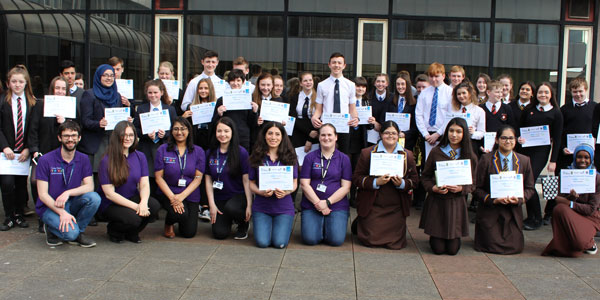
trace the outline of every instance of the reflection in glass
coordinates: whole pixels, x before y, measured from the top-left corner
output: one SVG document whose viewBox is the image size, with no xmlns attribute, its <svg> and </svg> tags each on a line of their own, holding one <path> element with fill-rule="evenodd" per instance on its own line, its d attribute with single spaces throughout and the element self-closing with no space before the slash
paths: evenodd
<svg viewBox="0 0 600 300">
<path fill-rule="evenodd" d="M 560 16 L 561 0 L 530 0 L 526 1 L 514 0 L 496 0 L 496 18 L 527 19 L 552 20 L 559 20 Z"/>
<path fill-rule="evenodd" d="M 188 1 L 188 10 L 204 10 L 208 11 L 212 10 L 223 11 L 284 11 L 284 1 L 278 0 L 245 1 L 233 0 L 224 0 L 212 1 L 208 0 L 204 1 L 192 0 L 194 1 Z M 299 0 L 291 0 L 290 3 Z"/>
<path fill-rule="evenodd" d="M 486 18 L 490 17 L 491 9 L 491 0 L 455 0 L 451 1 L 443 0 L 394 0 L 393 7 L 395 15 L 407 15 L 434 16 L 465 17 Z"/>
<path fill-rule="evenodd" d="M 90 0 L 90 9 L 101 9 L 112 10 L 116 9 L 127 10 L 144 10 L 151 9 L 152 5 L 152 0 Z"/>
<path fill-rule="evenodd" d="M 362 63 L 361 76 L 369 78 L 373 77 L 377 74 L 382 72 L 382 56 L 384 23 L 364 23 L 363 28 Z"/>
<path fill-rule="evenodd" d="M 77 10 L 81 10 L 85 9 L 85 0 L 0 0 L 0 10 L 39 10 L 52 9 Z"/>
<path fill-rule="evenodd" d="M 159 62 L 168 61 L 172 63 L 176 72 L 178 68 L 178 33 L 179 19 L 160 19 L 160 42 L 159 40 L 160 45 L 158 50 L 159 52 Z M 175 76 L 179 76 L 176 73 Z"/>
<path fill-rule="evenodd" d="M 289 3 L 289 11 L 310 12 L 319 12 L 342 13 L 376 14 L 388 14 L 388 10 L 389 0 L 372 0 L 368 1 L 360 0 L 347 0 L 343 1 L 335 0 L 291 0 Z"/>
</svg>

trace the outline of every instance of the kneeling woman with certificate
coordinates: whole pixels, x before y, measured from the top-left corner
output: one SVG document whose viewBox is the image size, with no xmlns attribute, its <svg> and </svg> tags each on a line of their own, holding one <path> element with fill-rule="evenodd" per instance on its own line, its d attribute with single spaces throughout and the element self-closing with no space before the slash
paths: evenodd
<svg viewBox="0 0 600 300">
<path fill-rule="evenodd" d="M 359 241 L 365 245 L 375 247 L 385 247 L 391 249 L 401 249 L 406 247 L 406 218 L 409 214 L 411 199 L 408 192 L 417 186 L 418 180 L 414 157 L 412 152 L 403 148 L 398 142 L 400 130 L 395 121 L 385 121 L 380 130 L 381 139 L 379 143 L 362 151 L 352 178 L 353 183 L 358 187 L 357 198 L 357 234 Z"/>
<path fill-rule="evenodd" d="M 553 210 L 552 224 L 553 234 L 553 238 L 541 255 L 551 255 L 571 257 L 577 257 L 583 252 L 594 255 L 597 251 L 597 247 L 593 237 L 600 229 L 600 177 L 594 169 L 593 163 L 594 159 L 594 150 L 590 145 L 584 144 L 577 146 L 574 152 L 574 160 L 569 169 L 586 169 L 595 174 L 595 192 L 578 194 L 574 187 L 570 188 L 570 194 L 561 193 L 556 198 L 557 205 Z M 566 183 L 561 177 L 561 185 Z M 565 187 L 561 186 L 561 190 Z"/>
<path fill-rule="evenodd" d="M 320 150 L 309 153 L 304 160 L 304 167 L 301 172 L 300 181 L 303 193 L 301 226 L 302 230 L 302 239 L 305 244 L 314 245 L 323 241 L 328 244 L 334 246 L 341 246 L 345 239 L 349 214 L 349 204 L 347 196 L 351 185 L 352 167 L 348 156 L 336 149 L 337 134 L 334 126 L 328 123 L 319 128 Z"/>
<path fill-rule="evenodd" d="M 491 153 L 484 154 L 478 163 L 476 174 L 476 189 L 472 196 L 480 203 L 477 208 L 474 243 L 475 250 L 485 252 L 500 254 L 513 254 L 520 253 L 524 247 L 522 207 L 523 202 L 531 198 L 536 191 L 534 185 L 533 174 L 529 158 L 513 151 L 516 144 L 516 131 L 512 127 L 505 125 L 496 132 L 495 146 Z"/>
<path fill-rule="evenodd" d="M 257 246 L 264 249 L 270 245 L 276 248 L 285 248 L 289 241 L 293 223 L 295 211 L 291 194 L 297 187 L 297 181 L 298 171 L 296 155 L 284 127 L 278 122 L 268 122 L 262 127 L 249 160 L 251 168 L 249 172 L 250 188 L 255 195 L 254 202 L 252 208 L 254 235 Z"/>
<path fill-rule="evenodd" d="M 419 228 L 423 228 L 426 234 L 430 235 L 430 246 L 435 254 L 445 254 L 454 255 L 459 251 L 462 237 L 469 235 L 468 218 L 466 203 L 466 196 L 474 190 L 475 185 L 475 170 L 477 159 L 472 149 L 469 131 L 466 121 L 461 118 L 454 118 L 449 121 L 439 145 L 432 149 L 427 159 L 421 178 L 424 188 L 429 193 L 425 201 L 420 221 Z"/>
</svg>

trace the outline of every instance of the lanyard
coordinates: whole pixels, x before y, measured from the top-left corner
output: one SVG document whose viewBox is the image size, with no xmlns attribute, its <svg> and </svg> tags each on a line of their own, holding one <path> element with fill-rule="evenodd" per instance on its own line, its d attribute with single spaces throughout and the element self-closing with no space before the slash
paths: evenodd
<svg viewBox="0 0 600 300">
<path fill-rule="evenodd" d="M 187 160 L 187 149 L 186 149 L 183 156 L 183 164 L 180 156 L 178 151 L 176 150 L 178 161 L 179 162 L 181 178 L 183 178 L 184 169 L 186 168 Z"/>
<path fill-rule="evenodd" d="M 271 166 L 269 162 L 270 158 L 269 159 L 265 159 L 264 164 L 264 166 Z M 274 166 L 278 166 L 280 165 L 280 161 L 277 161 L 277 164 Z"/>
<path fill-rule="evenodd" d="M 222 166 L 220 166 L 220 152 L 217 148 L 217 162 L 216 171 L 218 176 L 217 177 L 217 181 L 220 181 L 220 176 L 226 164 L 227 158 L 227 156 L 226 155 Z"/>
<path fill-rule="evenodd" d="M 328 169 L 332 160 L 333 156 L 328 160 L 326 168 L 323 161 L 324 157 L 321 153 L 321 159 L 320 157 L 321 163 L 321 176 L 322 174 L 321 180 L 321 184 L 323 184 L 323 183 L 328 171 Z"/>
<path fill-rule="evenodd" d="M 62 174 L 63 180 L 65 184 L 65 187 L 69 187 L 68 186 L 71 180 L 73 173 L 73 172 L 75 168 L 75 163 L 74 161 L 71 169 L 70 174 L 68 181 L 67 180 L 65 175 L 66 171 L 66 168 L 62 162 L 61 163 L 61 167 L 63 171 Z"/>
</svg>

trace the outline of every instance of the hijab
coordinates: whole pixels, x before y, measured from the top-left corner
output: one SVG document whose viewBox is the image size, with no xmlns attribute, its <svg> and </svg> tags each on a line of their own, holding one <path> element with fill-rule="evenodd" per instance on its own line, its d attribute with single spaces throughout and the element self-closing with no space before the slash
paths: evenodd
<svg viewBox="0 0 600 300">
<path fill-rule="evenodd" d="M 97 69 L 94 75 L 93 82 L 93 90 L 95 97 L 99 99 L 108 107 L 116 107 L 120 103 L 121 97 L 117 90 L 116 81 L 111 87 L 107 87 L 102 84 L 101 79 L 102 76 L 106 70 L 110 70 L 114 72 L 113 67 L 107 64 L 101 64 Z"/>
<path fill-rule="evenodd" d="M 589 169 L 594 169 L 594 148 L 588 144 L 581 144 L 576 147 L 574 152 L 573 155 L 573 161 L 571 165 L 570 164 L 569 169 L 577 169 L 576 162 L 576 157 L 577 153 L 581 151 L 585 151 L 589 153 L 591 163 L 589 164 L 591 165 L 586 168 Z"/>
</svg>

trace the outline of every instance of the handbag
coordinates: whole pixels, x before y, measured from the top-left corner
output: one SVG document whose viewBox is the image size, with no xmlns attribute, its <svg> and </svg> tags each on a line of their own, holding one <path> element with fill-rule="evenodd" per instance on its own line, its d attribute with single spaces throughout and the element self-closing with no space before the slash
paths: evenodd
<svg viewBox="0 0 600 300">
<path fill-rule="evenodd" d="M 542 186 L 543 196 L 546 201 L 555 199 L 558 193 L 559 185 L 559 176 L 549 175 L 547 176 L 542 178 Z"/>
</svg>

